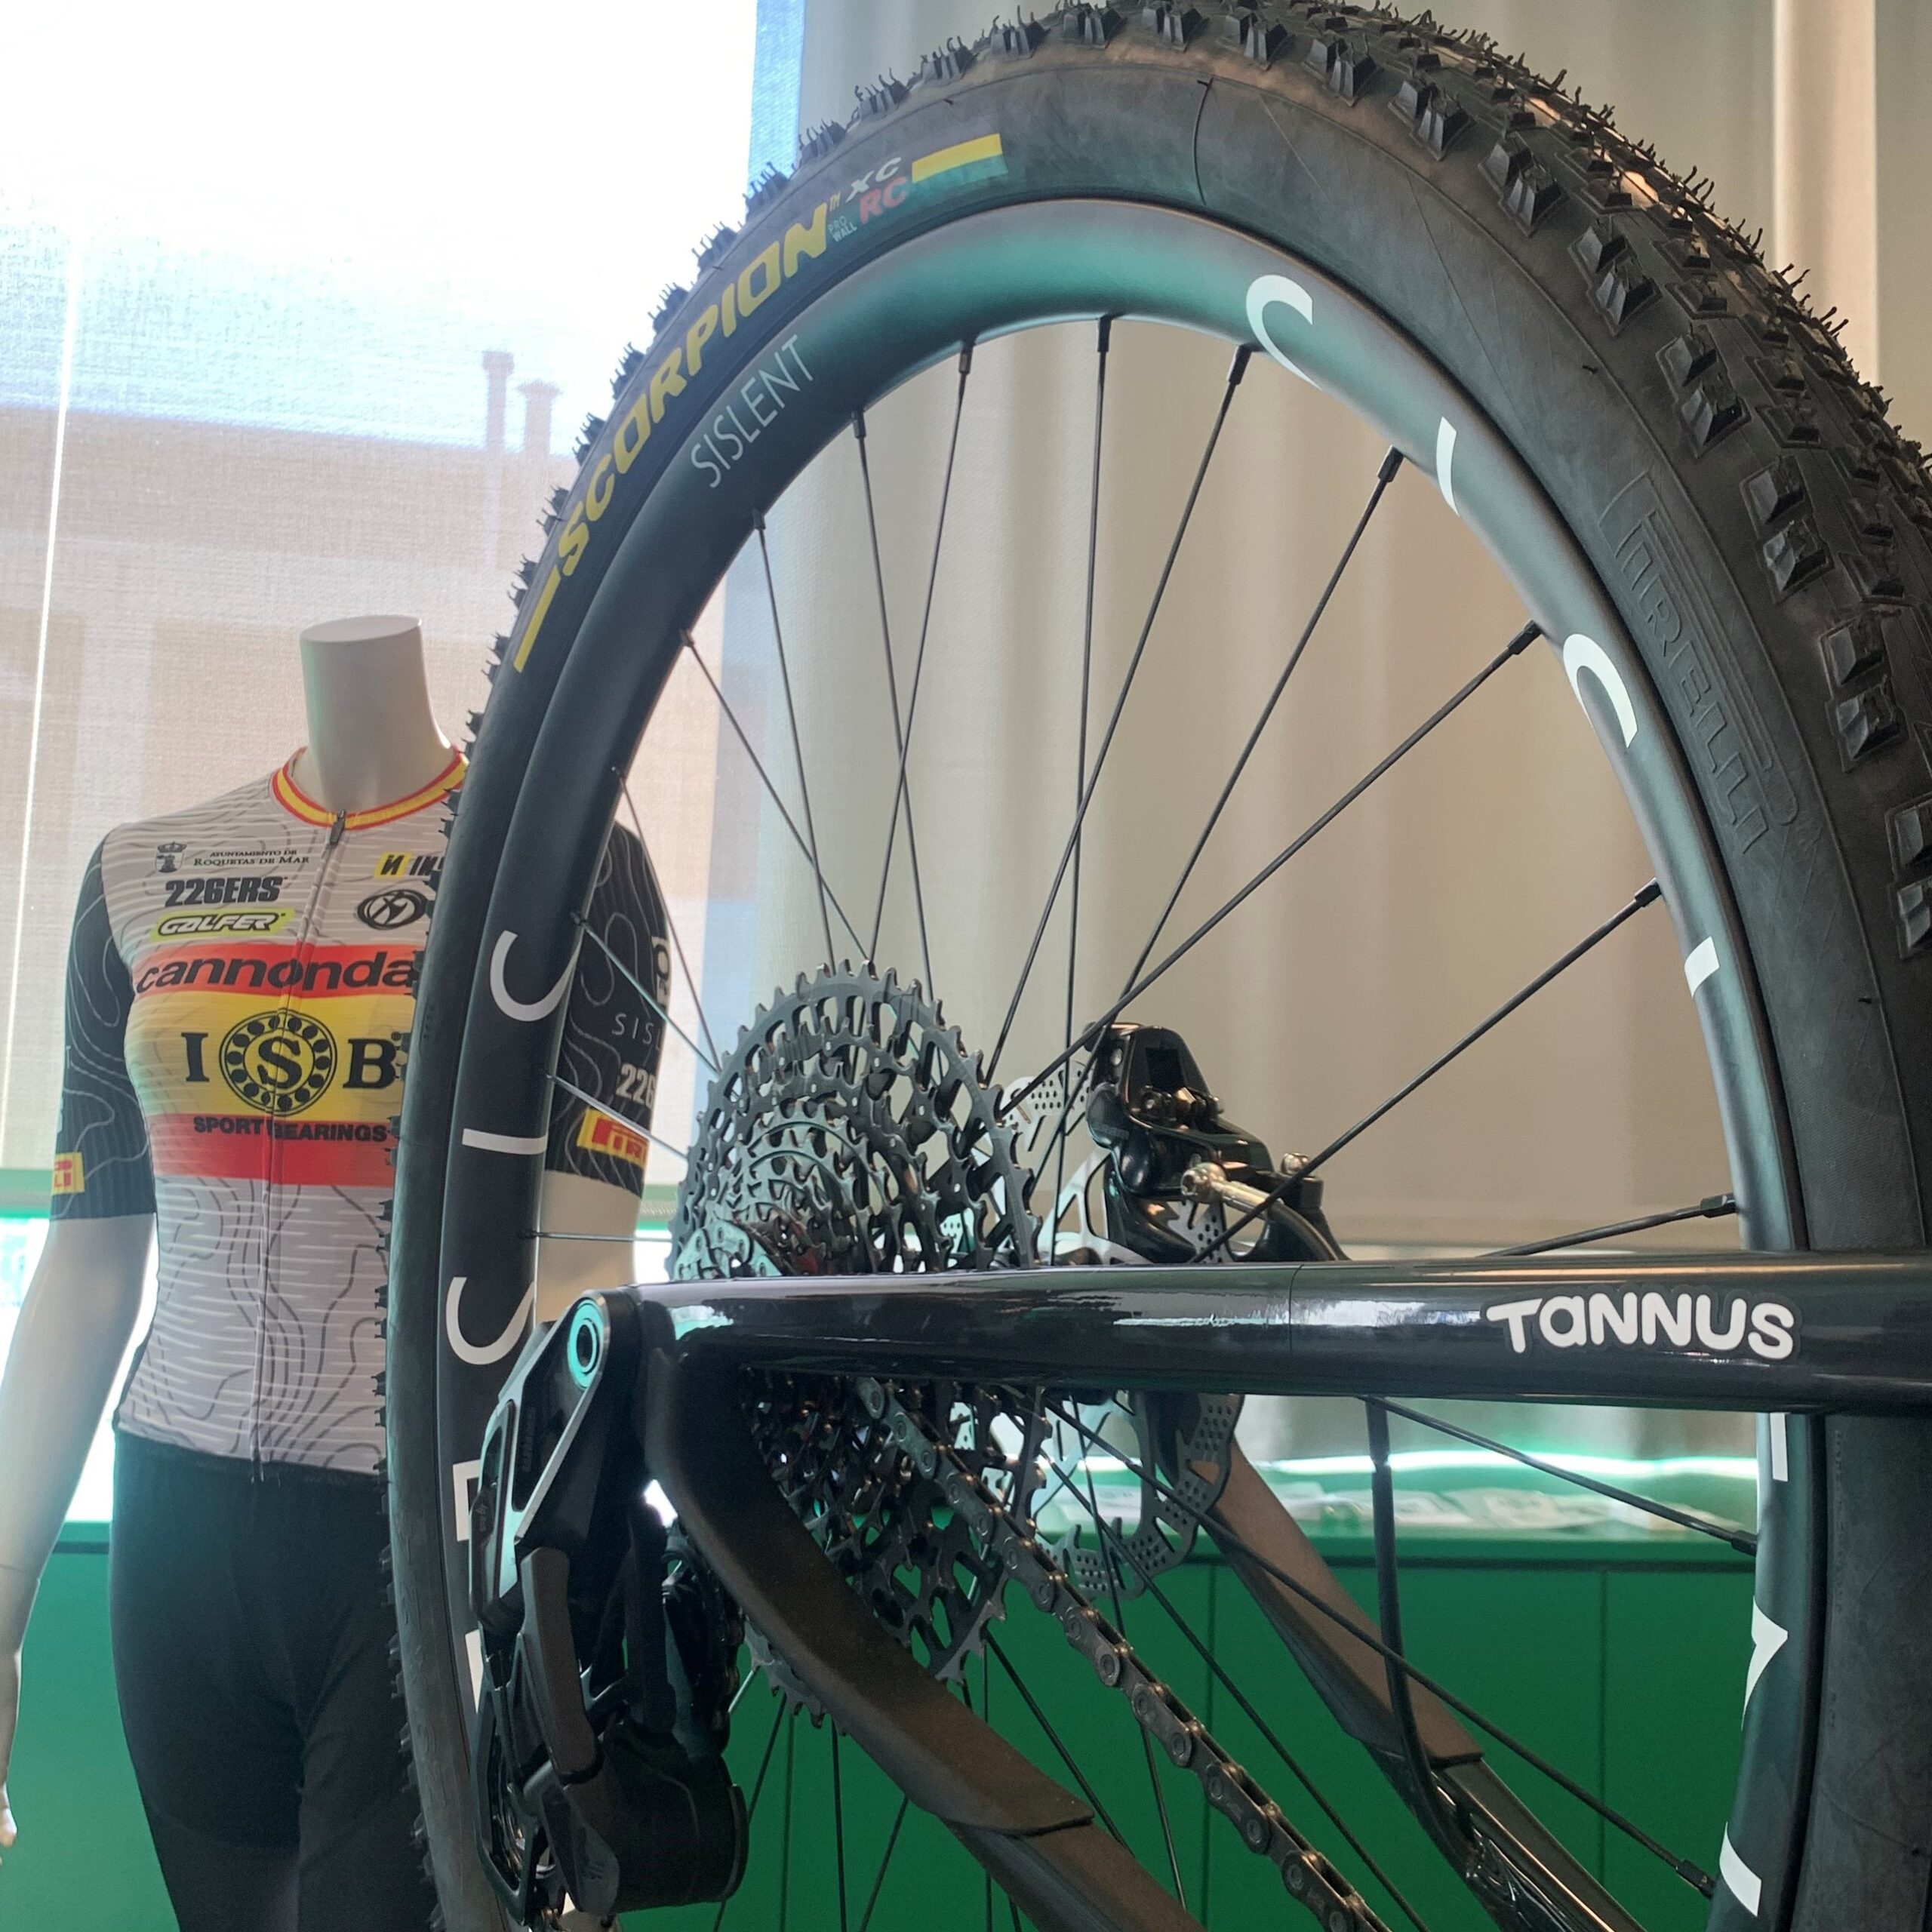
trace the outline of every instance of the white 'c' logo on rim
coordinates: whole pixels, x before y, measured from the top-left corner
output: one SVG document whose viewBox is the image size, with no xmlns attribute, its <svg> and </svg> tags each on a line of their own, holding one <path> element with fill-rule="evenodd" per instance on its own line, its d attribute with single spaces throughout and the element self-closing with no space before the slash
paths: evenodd
<svg viewBox="0 0 1932 1932">
<path fill-rule="evenodd" d="M 457 1275 L 451 1278 L 446 1299 L 445 1321 L 446 1334 L 452 1352 L 466 1365 L 476 1367 L 488 1367 L 505 1358 L 518 1346 L 534 1311 L 536 1290 L 533 1281 L 503 1332 L 491 1342 L 480 1346 L 470 1343 L 463 1334 L 460 1318 L 461 1298 L 468 1277 Z"/>
<path fill-rule="evenodd" d="M 1308 325 L 1312 325 L 1312 299 L 1306 288 L 1285 275 L 1273 275 L 1257 278 L 1247 291 L 1246 308 L 1249 327 L 1258 342 L 1272 359 L 1305 381 L 1314 384 L 1314 379 L 1284 351 L 1268 326 L 1268 310 L 1278 304 L 1293 309 Z"/>
</svg>

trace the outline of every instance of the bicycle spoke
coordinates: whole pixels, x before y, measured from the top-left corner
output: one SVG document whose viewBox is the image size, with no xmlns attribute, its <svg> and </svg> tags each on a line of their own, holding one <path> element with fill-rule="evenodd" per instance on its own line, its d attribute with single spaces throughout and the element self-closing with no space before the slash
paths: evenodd
<svg viewBox="0 0 1932 1932">
<path fill-rule="evenodd" d="M 1311 1174 L 1377 1123 L 1543 989 L 1617 931 L 1639 912 L 1661 898 L 1661 888 L 1654 878 L 1641 888 L 1623 906 L 1557 959 L 1389 1097 L 1298 1167 L 1298 1176 Z"/>
<path fill-rule="evenodd" d="M 795 1764 L 795 1726 L 789 1726 L 786 1730 L 784 1803 L 781 1843 L 781 1865 L 777 1932 L 786 1932 L 788 1926 Z"/>
<path fill-rule="evenodd" d="M 667 897 L 664 899 L 667 931 L 687 986 L 715 1069 L 719 1057 L 716 1041 L 707 1020 L 697 977 L 691 971 Z M 644 836 L 640 814 L 634 801 L 627 774 L 621 784 L 622 794 L 630 816 L 634 830 L 649 862 L 649 842 Z M 651 875 L 657 876 L 654 866 Z"/>
<path fill-rule="evenodd" d="M 980 1658 L 982 1677 L 980 1715 L 990 1727 L 990 1660 L 983 1652 Z M 984 1885 L 984 1915 L 985 1932 L 992 1932 L 993 1904 L 992 1900 L 993 1887 L 990 1869 L 982 1868 Z"/>
<path fill-rule="evenodd" d="M 835 893 L 820 873 L 811 847 L 791 816 L 763 763 L 708 666 L 705 664 L 693 636 L 687 631 L 681 641 L 712 691 L 722 713 L 757 774 L 765 791 L 801 852 L 813 869 L 815 882 L 853 940 L 854 946 L 870 956 L 854 925 L 839 902 Z"/>
<path fill-rule="evenodd" d="M 860 1922 L 860 1932 L 869 1932 L 875 1909 L 909 1807 L 909 1797 L 903 1795 Z"/>
<path fill-rule="evenodd" d="M 746 1809 L 747 1828 L 755 1817 L 780 1735 L 787 1715 L 786 1708 L 782 1699 L 778 1700 L 773 1723 Z M 712 1924 L 711 1932 L 719 1932 L 732 1900 L 728 1898 L 721 1902 Z"/>
<path fill-rule="evenodd" d="M 835 1725 L 831 1728 L 830 1747 L 839 1932 L 849 1932 L 845 1845 L 838 1732 Z"/>
<path fill-rule="evenodd" d="M 1073 1110 L 1084 1094 L 1094 1066 L 1091 1058 L 1081 1069 L 1077 1077 L 1069 1079 L 1053 1133 L 1049 1140 L 1046 1153 L 1057 1158 L 1063 1152 L 1072 1133 L 1076 1131 L 1087 1117 L 1084 1109 L 1076 1117 Z M 1060 1193 L 1063 1185 L 1063 1179 L 1056 1189 L 1054 1211 L 1057 1229 Z M 1046 1156 L 1042 1156 L 1038 1164 L 1044 1168 Z"/>
<path fill-rule="evenodd" d="M 753 519 L 768 593 L 776 651 L 800 790 L 801 808 L 825 937 L 828 969 L 836 964 L 836 947 L 832 939 L 826 883 L 820 863 L 800 736 L 769 551 L 765 520 L 761 512 Z"/>
<path fill-rule="evenodd" d="M 964 346 L 959 358 L 955 401 L 919 637 L 900 743 L 891 812 L 880 882 L 869 958 L 875 956 L 896 844 L 900 813 L 903 805 L 911 821 L 907 768 L 919 697 L 967 388 L 973 365 L 973 345 Z M 925 961 L 928 995 L 934 995 L 929 958 Z"/>
<path fill-rule="evenodd" d="M 1654 879 L 1642 888 L 1625 905 L 1404 1084 L 1402 1088 L 1311 1157 L 1294 1163 L 1291 1171 L 1192 1259 L 1205 1262 L 1222 1250 L 1304 1179 L 1379 1121 L 1638 913 L 1662 897 L 1660 884 Z"/>
<path fill-rule="evenodd" d="M 986 1932 L 992 1932 L 992 1883 L 990 1869 L 981 1866 L 984 1902 L 984 1920 Z M 987 1659 L 982 1654 L 982 1703 L 979 1715 L 983 1721 L 990 1724 Z M 969 1672 L 962 1671 L 958 1685 L 959 1698 L 969 1712 L 974 1709 L 971 1692 Z"/>
<path fill-rule="evenodd" d="M 1397 1665 L 1407 1677 L 1646 1850 L 1709 1898 L 1715 1882 L 1693 1862 L 1680 1857 L 1639 1826 L 1389 1647 L 1367 1626 L 1334 1607 L 1240 1537 L 1218 1525 L 1210 1532 L 1217 1543 L 1242 1555 L 1254 1567 L 1361 1644 Z M 1170 1485 L 1089 1430 L 1072 1414 L 1055 1407 L 1051 1412 L 1086 1441 L 1121 1462 L 1124 1470 L 1177 1507 L 1186 1507 L 1185 1501 Z"/>
<path fill-rule="evenodd" d="M 1387 1696 L 1399 1736 L 1417 1807 L 1426 1830 L 1458 1870 L 1465 1867 L 1471 1847 L 1447 1810 L 1420 1736 L 1414 1706 L 1401 1625 L 1392 1472 L 1389 1462 L 1387 1412 L 1372 1400 L 1364 1403 L 1372 1468 L 1371 1485 L 1377 1617 L 1382 1635 Z"/>
<path fill-rule="evenodd" d="M 1743 1555 L 1754 1557 L 1758 1546 L 1755 1535 L 1740 1527 L 1703 1518 L 1511 1447 L 1441 1418 L 1382 1398 L 1379 1405 L 1389 1413 L 1470 1445 L 1487 1451 L 1552 1477 L 1727 1544 Z"/>
<path fill-rule="evenodd" d="M 551 1075 L 552 1083 L 598 1112 L 633 1132 L 652 1145 L 681 1161 L 688 1161 L 688 1152 L 650 1129 L 611 1109 L 608 1103 L 571 1083 L 561 1075 Z"/>
<path fill-rule="evenodd" d="M 1631 1234 L 1700 1218 L 1713 1219 L 1738 1214 L 1738 1203 L 1734 1195 L 1727 1192 L 1706 1197 L 1697 1204 L 1490 1251 L 1491 1257 L 1519 1257 L 1595 1244 Z"/>
<path fill-rule="evenodd" d="M 1115 699 L 1078 805 L 986 1071 L 989 1082 L 1001 1056 L 1062 885 L 1146 650 L 1237 390 L 1254 351 L 1245 344 L 1235 352 L 1212 426 L 1134 648 Z"/>
<path fill-rule="evenodd" d="M 906 757 L 906 737 L 899 697 L 872 476 L 870 472 L 864 414 L 862 411 L 854 416 L 853 426 L 863 482 L 896 752 L 902 764 Z M 922 961 L 929 989 L 931 980 L 931 961 L 915 827 L 909 790 L 904 798 L 908 845 Z M 875 929 L 872 952 L 876 952 L 878 932 Z"/>
<path fill-rule="evenodd" d="M 1390 448 L 1380 466 L 1371 495 L 1270 692 L 1174 886 L 1127 979 L 1130 984 L 1144 968 L 1174 910 L 1287 688 L 1387 491 L 1404 460 L 1399 450 Z"/>
<path fill-rule="evenodd" d="M 1029 1689 L 1022 1679 L 989 1630 L 986 1637 L 987 1648 L 1020 1695 L 1028 1709 L 1106 1830 L 1117 1841 L 1126 1843 L 1113 1820 Z"/>
<path fill-rule="evenodd" d="M 1143 1575 L 1142 1587 L 1165 1614 L 1218 1683 L 1229 1693 L 1272 1751 L 1320 1809 L 1337 1832 L 1419 1932 L 1429 1932 L 1426 1926 L 1406 1898 L 1347 1824 L 1343 1816 L 1278 1737 L 1207 1644 L 1152 1577 Z M 1050 1460 L 1048 1466 L 1062 1486 L 1078 1498 L 1078 1492 L 1072 1478 Z M 1118 1530 L 1103 1523 L 1100 1533 L 1124 1549 Z"/>
<path fill-rule="evenodd" d="M 1137 1724 L 1151 1787 L 1161 1829 L 1176 1898 L 1184 1910 L 1186 1907 L 1186 1892 L 1165 1798 L 1160 1783 L 1151 1738 L 1145 1727 Z M 1091 1464 L 1084 1463 L 1089 1509 L 1096 1524 L 1108 1580 L 1114 1627 L 1124 1643 L 1128 1638 L 1121 1595 L 1118 1561 L 1098 1505 L 1097 1489 Z"/>
<path fill-rule="evenodd" d="M 1090 512 L 1075 782 L 1076 819 L 1079 814 L 1086 783 L 1106 377 L 1112 331 L 1112 318 L 1103 318 L 1099 324 L 1093 450 L 1090 490 Z M 1083 835 L 1077 823 L 1070 883 L 1063 1044 L 1070 1051 L 1073 1036 Z M 1065 1124 L 1072 1099 L 1071 1082 L 1056 1131 L 1055 1228 L 1049 1230 L 1047 1263 L 1052 1266 L 1057 1260 L 1057 1203 L 1064 1183 L 1066 1142 Z"/>
<path fill-rule="evenodd" d="M 1497 656 L 1460 687 L 1394 749 L 1312 821 L 1226 902 L 1152 968 L 1142 974 L 1075 1042 L 1072 1049 L 1048 1063 L 1004 1098 L 1002 1112 L 1010 1111 L 1078 1052 L 1091 1047 L 1133 1001 L 1143 995 L 1189 954 L 1331 824 L 1464 704 L 1494 675 L 1543 634 L 1533 622 L 1524 627 Z"/>
<path fill-rule="evenodd" d="M 587 919 L 580 917 L 579 922 L 584 933 L 604 952 L 611 964 L 666 1026 L 715 1075 L 718 1071 L 717 1063 L 671 1015 L 666 1008 L 652 995 L 626 962 L 622 960 Z"/>
</svg>

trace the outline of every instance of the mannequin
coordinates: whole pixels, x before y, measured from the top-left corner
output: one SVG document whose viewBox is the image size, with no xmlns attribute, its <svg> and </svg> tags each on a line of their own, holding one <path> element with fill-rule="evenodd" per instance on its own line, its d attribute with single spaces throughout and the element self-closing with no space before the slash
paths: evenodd
<svg viewBox="0 0 1932 1932">
<path fill-rule="evenodd" d="M 136 1324 L 155 1230 L 153 1214 L 54 1220 L 21 1315 L 0 1391 L 0 1854 L 16 1839 L 5 1782 L 17 1718 L 21 1648 L 35 1592 Z M 420 625 L 410 617 L 373 617 L 319 624 L 302 633 L 299 646 L 309 743 L 287 769 L 306 799 L 337 816 L 371 811 L 419 793 L 451 766 L 452 751 L 431 709 Z M 543 1177 L 543 1226 L 609 1237 L 634 1232 L 638 1205 L 635 1192 L 582 1174 L 549 1172 Z M 620 1241 L 546 1244 L 539 1265 L 538 1318 L 551 1320 L 583 1291 L 632 1279 L 631 1250 Z"/>
</svg>

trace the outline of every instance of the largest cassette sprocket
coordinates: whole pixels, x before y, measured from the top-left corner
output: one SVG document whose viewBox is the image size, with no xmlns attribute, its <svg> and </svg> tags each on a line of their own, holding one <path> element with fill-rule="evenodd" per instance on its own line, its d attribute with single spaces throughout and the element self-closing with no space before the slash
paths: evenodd
<svg viewBox="0 0 1932 1932">
<path fill-rule="evenodd" d="M 1038 1230 L 1029 1206 L 1032 1182 L 980 1062 L 918 986 L 848 966 L 796 983 L 743 1030 L 715 1079 L 678 1200 L 670 1246 L 673 1278 L 977 1270 L 1031 1264 Z M 1017 1413 L 1000 1392 L 958 1383 L 902 1385 L 791 1374 L 746 1376 L 746 1399 L 754 1432 L 779 1486 L 850 1586 L 937 1677 L 957 1677 L 998 1614 L 1003 1573 L 971 1526 L 947 1505 L 935 1475 L 934 1444 L 946 1443 L 992 1493 L 1024 1513 L 1038 1481 L 1038 1420 Z M 755 1650 L 778 1686 L 797 1702 L 812 1702 L 767 1644 Z"/>
</svg>

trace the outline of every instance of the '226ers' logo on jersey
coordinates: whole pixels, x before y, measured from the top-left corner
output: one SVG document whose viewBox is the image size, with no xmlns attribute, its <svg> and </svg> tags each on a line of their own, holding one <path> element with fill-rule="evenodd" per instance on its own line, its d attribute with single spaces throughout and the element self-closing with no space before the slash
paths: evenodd
<svg viewBox="0 0 1932 1932">
<path fill-rule="evenodd" d="M 223 1078 L 240 1099 L 262 1112 L 282 1118 L 297 1114 L 312 1106 L 326 1092 L 335 1072 L 337 1057 L 337 1041 L 327 1027 L 304 1013 L 290 1009 L 256 1014 L 232 1027 L 221 1044 L 220 1064 Z"/>
</svg>

